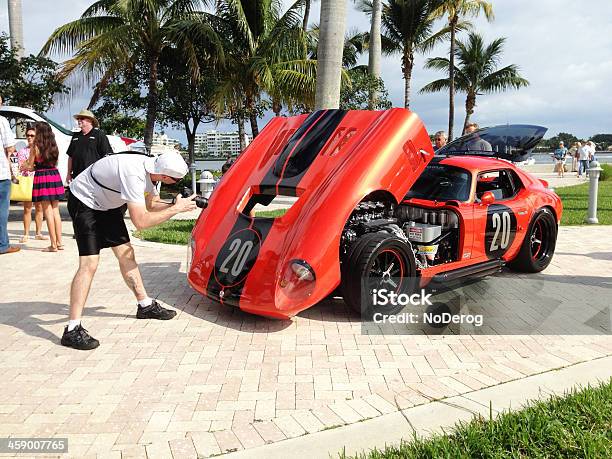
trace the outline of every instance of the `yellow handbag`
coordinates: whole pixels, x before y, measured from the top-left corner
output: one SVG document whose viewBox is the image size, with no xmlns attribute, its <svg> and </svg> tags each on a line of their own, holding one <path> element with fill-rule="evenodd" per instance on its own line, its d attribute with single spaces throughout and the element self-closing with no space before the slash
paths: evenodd
<svg viewBox="0 0 612 459">
<path fill-rule="evenodd" d="M 20 202 L 27 201 L 25 202 L 32 201 L 33 178 L 34 179 L 33 175 L 31 176 L 16 176 L 19 180 L 19 184 L 11 183 L 10 201 L 16 201 Z"/>
</svg>

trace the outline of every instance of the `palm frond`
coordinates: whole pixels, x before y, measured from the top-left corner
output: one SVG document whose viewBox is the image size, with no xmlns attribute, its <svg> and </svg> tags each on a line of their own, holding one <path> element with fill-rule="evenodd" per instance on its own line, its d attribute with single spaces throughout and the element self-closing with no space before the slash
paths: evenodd
<svg viewBox="0 0 612 459">
<path fill-rule="evenodd" d="M 450 88 L 450 79 L 447 78 L 443 79 L 439 79 L 432 82 L 426 85 L 420 89 L 419 93 L 430 93 L 446 91 Z"/>
<path fill-rule="evenodd" d="M 42 56 L 55 52 L 59 54 L 71 54 L 82 42 L 90 39 L 102 33 L 110 32 L 119 28 L 126 24 L 121 18 L 113 16 L 97 16 L 78 19 L 61 26 L 54 31 L 41 49 L 40 54 Z"/>
</svg>

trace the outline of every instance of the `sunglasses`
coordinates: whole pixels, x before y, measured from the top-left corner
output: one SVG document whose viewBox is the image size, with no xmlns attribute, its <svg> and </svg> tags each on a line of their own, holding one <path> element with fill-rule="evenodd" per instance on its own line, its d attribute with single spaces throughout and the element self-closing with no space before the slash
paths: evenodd
<svg viewBox="0 0 612 459">
<path fill-rule="evenodd" d="M 33 134 L 27 134 L 26 137 L 29 138 L 33 138 L 36 136 Z"/>
</svg>

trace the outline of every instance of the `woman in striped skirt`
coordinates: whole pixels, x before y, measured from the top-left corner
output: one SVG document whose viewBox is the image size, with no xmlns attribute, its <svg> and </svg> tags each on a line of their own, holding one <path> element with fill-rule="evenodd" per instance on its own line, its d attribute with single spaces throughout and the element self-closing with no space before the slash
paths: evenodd
<svg viewBox="0 0 612 459">
<path fill-rule="evenodd" d="M 59 211 L 59 200 L 64 197 L 64 187 L 57 166 L 59 152 L 54 135 L 49 125 L 44 122 L 36 122 L 34 127 L 36 132 L 34 146 L 31 150 L 26 168 L 35 172 L 33 181 L 32 202 L 42 202 L 43 210 L 49 233 L 51 245 L 42 251 L 49 252 L 56 252 L 63 249 L 61 219 Z"/>
</svg>

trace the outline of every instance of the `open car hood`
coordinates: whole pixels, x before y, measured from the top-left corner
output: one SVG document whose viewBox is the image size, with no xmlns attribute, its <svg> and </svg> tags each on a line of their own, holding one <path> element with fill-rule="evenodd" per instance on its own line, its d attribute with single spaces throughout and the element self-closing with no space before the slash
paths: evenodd
<svg viewBox="0 0 612 459">
<path fill-rule="evenodd" d="M 436 155 L 443 156 L 471 155 L 495 157 L 515 162 L 519 162 L 525 160 L 547 131 L 545 127 L 533 125 L 516 124 L 514 125 L 502 125 L 483 128 L 459 138 L 436 151 Z"/>
</svg>

